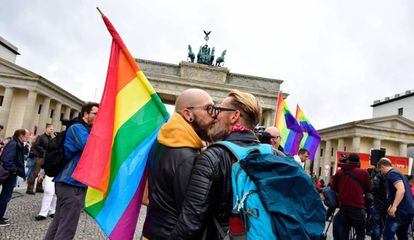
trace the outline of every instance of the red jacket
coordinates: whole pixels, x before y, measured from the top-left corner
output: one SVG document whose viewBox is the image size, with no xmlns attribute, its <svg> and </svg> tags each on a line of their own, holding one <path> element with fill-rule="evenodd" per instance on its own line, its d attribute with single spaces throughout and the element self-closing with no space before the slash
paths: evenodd
<svg viewBox="0 0 414 240">
<path fill-rule="evenodd" d="M 337 171 L 337 172 L 333 177 L 331 184 L 331 189 L 339 193 L 338 199 L 340 206 L 349 206 L 359 208 L 365 208 L 364 193 L 371 191 L 372 186 L 370 178 L 368 173 L 366 170 L 354 167 L 348 165 Z M 349 171 L 359 180 L 360 184 L 356 181 L 348 174 L 343 173 Z"/>
</svg>

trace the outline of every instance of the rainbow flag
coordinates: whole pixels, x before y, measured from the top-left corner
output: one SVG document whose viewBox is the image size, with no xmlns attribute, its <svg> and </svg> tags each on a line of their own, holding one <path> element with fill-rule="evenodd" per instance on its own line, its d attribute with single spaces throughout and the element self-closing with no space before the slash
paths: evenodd
<svg viewBox="0 0 414 240">
<path fill-rule="evenodd" d="M 88 186 L 84 209 L 95 220 L 110 239 L 132 239 L 134 234 L 141 205 L 146 179 L 146 168 L 147 158 L 161 126 L 165 123 L 169 116 L 162 102 L 137 64 L 108 18 L 102 15 L 105 24 L 112 37 L 111 51 L 105 86 L 98 113 L 80 161 L 72 177 Z"/>
<path fill-rule="evenodd" d="M 292 155 L 297 154 L 303 134 L 302 135 L 302 130 L 300 126 L 289 110 L 287 105 L 283 98 L 281 91 L 279 91 L 278 96 L 278 101 L 277 108 L 276 112 L 275 125 L 279 130 L 281 134 L 281 145 L 288 154 Z"/>
<path fill-rule="evenodd" d="M 303 137 L 300 144 L 300 147 L 308 150 L 310 153 L 309 160 L 313 160 L 321 140 L 321 137 L 307 118 L 304 113 L 299 106 L 300 105 L 297 105 L 296 114 L 296 119 L 299 123 L 302 129 L 303 133 Z"/>
</svg>

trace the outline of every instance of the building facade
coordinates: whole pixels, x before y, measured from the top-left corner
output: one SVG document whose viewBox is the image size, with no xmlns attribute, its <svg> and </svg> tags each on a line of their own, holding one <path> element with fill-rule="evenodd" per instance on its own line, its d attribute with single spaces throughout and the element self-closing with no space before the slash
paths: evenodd
<svg viewBox="0 0 414 240">
<path fill-rule="evenodd" d="M 337 157 L 337 151 L 343 151 L 370 154 L 371 149 L 378 149 L 382 148 L 386 150 L 386 155 L 404 157 L 408 157 L 408 148 L 414 145 L 414 122 L 397 114 L 392 116 L 380 117 L 358 121 L 351 122 L 319 130 L 318 131 L 322 140 L 313 164 L 312 170 L 319 176 L 323 177 L 325 181 L 329 181 L 331 176 L 336 173 Z"/>
<path fill-rule="evenodd" d="M 229 72 L 229 68 L 223 67 L 212 66 L 183 61 L 178 64 L 173 64 L 141 59 L 136 59 L 138 64 L 164 103 L 169 104 L 174 104 L 177 97 L 184 90 L 190 88 L 199 88 L 208 92 L 212 97 L 214 102 L 221 102 L 231 90 L 236 89 L 252 93 L 259 101 L 263 109 L 263 113 L 262 120 L 260 124 L 264 126 L 270 126 L 274 124 L 275 112 L 277 101 L 277 96 L 283 80 L 253 76 Z M 285 99 L 288 95 L 284 93 L 283 95 Z"/>
<path fill-rule="evenodd" d="M 83 101 L 46 79 L 16 64 L 9 60 L 16 60 L 9 55 L 18 53 L 17 48 L 5 54 L 7 48 L 3 48 L 0 57 L 0 123 L 4 128 L 0 133 L 0 138 L 12 136 L 15 130 L 21 128 L 25 128 L 33 133 L 38 134 L 43 132 L 47 124 L 53 124 L 57 131 L 62 129 L 61 119 L 70 119 L 79 114 Z"/>
<path fill-rule="evenodd" d="M 391 97 L 387 97 L 381 100 L 376 100 L 371 106 L 373 109 L 373 118 L 394 115 L 399 115 L 414 121 L 414 91 L 408 90 L 403 93 L 396 94 Z"/>
</svg>

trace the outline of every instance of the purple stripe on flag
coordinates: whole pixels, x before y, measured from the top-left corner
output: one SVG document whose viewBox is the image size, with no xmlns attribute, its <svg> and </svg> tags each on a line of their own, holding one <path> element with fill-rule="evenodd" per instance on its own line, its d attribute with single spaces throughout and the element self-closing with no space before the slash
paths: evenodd
<svg viewBox="0 0 414 240">
<path fill-rule="evenodd" d="M 111 233 L 109 237 L 112 240 L 123 240 L 130 239 L 127 237 L 133 237 L 136 227 L 139 214 L 141 208 L 143 193 L 144 193 L 147 176 L 147 171 L 146 169 L 143 177 L 135 194 L 131 200 L 128 206 L 118 222 Z"/>
</svg>

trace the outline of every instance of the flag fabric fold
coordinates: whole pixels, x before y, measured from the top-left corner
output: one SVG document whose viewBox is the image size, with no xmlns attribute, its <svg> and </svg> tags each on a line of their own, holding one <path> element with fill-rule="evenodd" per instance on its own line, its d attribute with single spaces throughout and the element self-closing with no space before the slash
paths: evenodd
<svg viewBox="0 0 414 240">
<path fill-rule="evenodd" d="M 283 98 L 281 91 L 279 91 L 278 96 L 278 101 L 277 108 L 276 112 L 275 125 L 279 130 L 281 134 L 281 145 L 288 154 L 292 155 L 296 155 L 299 149 L 301 139 L 303 135 L 302 133 L 302 129 L 296 120 L 291 113 L 286 103 Z"/>
<path fill-rule="evenodd" d="M 297 105 L 296 114 L 296 119 L 297 121 L 300 125 L 302 129 L 303 133 L 303 137 L 300 143 L 300 147 L 308 150 L 310 153 L 309 159 L 313 161 L 316 153 L 316 152 L 321 140 L 321 137 L 307 118 L 304 113 L 299 106 L 300 105 Z"/>
<path fill-rule="evenodd" d="M 134 234 L 141 205 L 146 178 L 146 165 L 148 156 L 160 128 L 169 116 L 162 102 L 126 47 L 118 33 L 106 16 L 102 16 L 104 22 L 112 37 L 112 42 L 110 58 L 105 86 L 98 113 L 82 156 L 72 177 L 89 186 L 84 207 L 86 212 L 91 215 L 110 239 L 132 239 Z"/>
</svg>

